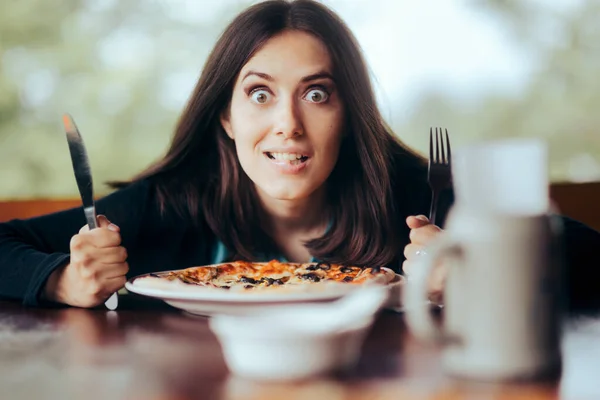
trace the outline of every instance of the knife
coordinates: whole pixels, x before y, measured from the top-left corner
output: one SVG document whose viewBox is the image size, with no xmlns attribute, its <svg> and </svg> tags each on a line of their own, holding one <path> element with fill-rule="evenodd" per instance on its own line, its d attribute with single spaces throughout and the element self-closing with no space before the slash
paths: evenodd
<svg viewBox="0 0 600 400">
<path fill-rule="evenodd" d="M 92 176 L 87 154 L 82 137 L 72 117 L 68 114 L 63 114 L 63 122 L 65 130 L 75 177 L 82 202 L 85 217 L 90 230 L 94 229 L 98 227 L 94 200 Z M 110 310 L 115 310 L 118 305 L 118 298 L 117 293 L 113 293 L 109 299 L 105 302 L 105 306 Z"/>
</svg>

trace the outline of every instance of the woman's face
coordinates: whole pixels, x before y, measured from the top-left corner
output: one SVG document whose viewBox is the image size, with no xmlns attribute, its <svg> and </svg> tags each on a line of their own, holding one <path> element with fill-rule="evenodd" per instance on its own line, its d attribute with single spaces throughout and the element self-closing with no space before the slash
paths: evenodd
<svg viewBox="0 0 600 400">
<path fill-rule="evenodd" d="M 235 84 L 229 109 L 221 117 L 222 124 L 229 137 L 235 141 L 236 151 L 242 167 L 256 186 L 260 194 L 282 200 L 292 200 L 308 197 L 324 184 L 337 162 L 342 137 L 343 109 L 332 75 L 332 64 L 326 47 L 316 38 L 303 32 L 288 31 L 270 39 L 247 63 L 242 69 Z"/>
</svg>

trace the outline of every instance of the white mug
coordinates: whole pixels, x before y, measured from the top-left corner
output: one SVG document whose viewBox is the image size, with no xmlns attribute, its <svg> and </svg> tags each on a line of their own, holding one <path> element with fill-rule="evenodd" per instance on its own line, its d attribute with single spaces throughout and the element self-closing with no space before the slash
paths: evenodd
<svg viewBox="0 0 600 400">
<path fill-rule="evenodd" d="M 561 357 L 560 344 L 563 309 L 561 260 L 558 236 L 549 216 L 512 216 L 474 213 L 454 208 L 448 218 L 447 228 L 422 258 L 422 262 L 414 266 L 410 281 L 404 288 L 404 301 L 408 327 L 417 337 L 444 343 L 444 369 L 451 375 L 484 380 L 522 380 L 555 377 L 561 372 Z M 442 328 L 435 322 L 426 303 L 428 279 L 436 263 L 445 256 L 450 262 L 444 295 L 444 319 Z"/>
<path fill-rule="evenodd" d="M 553 377 L 561 372 L 560 342 L 563 311 L 562 251 L 559 246 L 561 231 L 560 221 L 549 216 L 550 203 L 547 196 L 546 155 L 544 143 L 533 140 L 505 140 L 472 147 L 456 153 L 453 168 L 454 187 L 456 200 L 446 220 L 445 229 L 416 261 L 403 292 L 408 328 L 419 338 L 444 343 L 443 362 L 448 374 L 469 378 L 494 381 Z M 427 302 L 428 282 L 432 270 L 443 259 L 448 270 L 444 293 L 443 326 L 439 326 L 433 319 Z"/>
</svg>

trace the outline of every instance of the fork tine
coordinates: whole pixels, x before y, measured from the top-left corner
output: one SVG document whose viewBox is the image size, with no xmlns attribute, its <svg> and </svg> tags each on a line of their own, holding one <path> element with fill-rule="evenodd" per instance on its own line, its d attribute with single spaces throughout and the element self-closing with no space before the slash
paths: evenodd
<svg viewBox="0 0 600 400">
<path fill-rule="evenodd" d="M 432 163 L 433 158 L 434 154 L 433 147 L 433 140 L 432 127 L 430 127 L 430 138 L 429 145 L 430 143 L 429 156 L 429 165 L 433 164 Z"/>
<path fill-rule="evenodd" d="M 447 129 L 445 129 L 446 139 L 446 144 L 447 154 L 448 164 L 451 164 L 451 149 Z"/>
<path fill-rule="evenodd" d="M 447 159 L 446 156 L 446 152 L 444 143 L 443 136 L 442 128 L 440 126 L 439 131 L 439 143 L 441 150 L 441 156 L 440 163 L 445 164 L 446 164 Z"/>
<path fill-rule="evenodd" d="M 440 139 L 438 133 L 438 128 L 436 128 L 435 135 L 435 163 L 440 163 Z"/>
</svg>

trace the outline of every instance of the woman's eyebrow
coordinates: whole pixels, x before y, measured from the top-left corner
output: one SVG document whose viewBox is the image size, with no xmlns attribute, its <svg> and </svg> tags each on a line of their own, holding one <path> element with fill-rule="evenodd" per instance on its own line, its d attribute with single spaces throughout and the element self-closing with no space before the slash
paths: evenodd
<svg viewBox="0 0 600 400">
<path fill-rule="evenodd" d="M 246 79 L 247 77 L 252 76 L 252 75 L 257 76 L 271 82 L 275 80 L 274 79 L 271 75 L 265 73 L 254 71 L 251 70 L 246 73 L 243 78 L 242 81 Z"/>
<path fill-rule="evenodd" d="M 325 71 L 322 71 L 306 76 L 301 79 L 301 82 L 306 82 L 315 80 L 320 79 L 329 79 L 333 81 L 335 81 L 334 80 L 333 76 L 329 73 Z"/>
<path fill-rule="evenodd" d="M 333 81 L 333 76 L 329 73 L 325 71 L 319 71 L 317 73 L 305 76 L 301 80 L 303 83 L 319 79 L 329 79 Z M 255 71 L 250 70 L 243 77 L 242 81 L 251 76 L 257 76 L 268 81 L 273 82 L 275 79 L 270 75 L 266 73 Z"/>
</svg>

